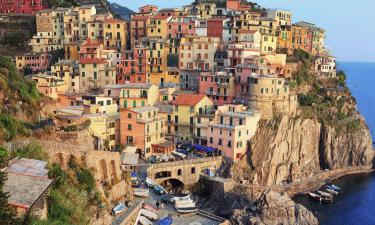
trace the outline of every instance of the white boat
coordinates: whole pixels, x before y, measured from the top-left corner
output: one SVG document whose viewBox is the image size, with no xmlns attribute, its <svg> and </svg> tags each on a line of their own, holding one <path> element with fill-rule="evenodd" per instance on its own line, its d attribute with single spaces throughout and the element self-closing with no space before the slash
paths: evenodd
<svg viewBox="0 0 375 225">
<path fill-rule="evenodd" d="M 310 192 L 309 195 L 311 198 L 316 200 L 321 201 L 321 199 L 320 195 Z"/>
<path fill-rule="evenodd" d="M 187 199 L 185 200 L 179 200 L 175 201 L 175 205 L 176 204 L 180 205 L 193 203 L 195 202 L 191 199 Z"/>
<path fill-rule="evenodd" d="M 142 197 L 146 198 L 149 197 L 149 189 L 147 188 L 135 188 L 133 189 L 134 191 L 134 195 L 138 197 Z"/>
<path fill-rule="evenodd" d="M 332 198 L 334 196 L 330 193 L 329 193 L 322 191 L 318 190 L 317 193 L 324 197 Z"/>
<path fill-rule="evenodd" d="M 150 220 L 143 216 L 140 216 L 139 219 L 139 223 L 143 225 L 152 225 L 152 222 Z"/>
<path fill-rule="evenodd" d="M 125 211 L 125 205 L 124 203 L 120 203 L 114 207 L 113 210 L 112 210 L 115 215 L 119 214 Z"/>
<path fill-rule="evenodd" d="M 327 187 L 326 192 L 336 195 L 337 195 L 340 193 L 336 191 L 328 188 Z"/>
<path fill-rule="evenodd" d="M 141 209 L 140 211 L 141 215 L 151 220 L 156 220 L 158 219 L 158 215 L 155 213 L 145 209 Z"/>
<path fill-rule="evenodd" d="M 190 200 L 190 196 L 188 195 L 184 196 L 182 196 L 180 197 L 176 196 L 172 198 L 171 197 L 171 202 L 180 201 L 186 200 Z"/>
<path fill-rule="evenodd" d="M 177 204 L 176 202 L 175 207 L 180 208 L 187 208 L 196 207 L 196 204 L 193 202 L 189 202 L 191 203 Z"/>
<path fill-rule="evenodd" d="M 175 205 L 176 210 L 181 213 L 191 213 L 196 212 L 197 208 L 195 207 L 176 207 Z"/>
<path fill-rule="evenodd" d="M 149 185 L 147 186 L 152 188 L 155 184 L 156 186 L 156 183 L 154 181 L 147 177 L 146 180 L 146 184 Z"/>
</svg>

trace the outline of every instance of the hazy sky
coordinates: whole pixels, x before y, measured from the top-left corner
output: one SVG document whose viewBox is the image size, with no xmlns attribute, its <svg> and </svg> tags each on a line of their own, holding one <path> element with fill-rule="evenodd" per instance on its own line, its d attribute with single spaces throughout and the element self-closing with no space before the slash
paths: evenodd
<svg viewBox="0 0 375 225">
<path fill-rule="evenodd" d="M 293 12 L 293 23 L 302 20 L 314 23 L 327 30 L 327 39 L 326 44 L 333 54 L 337 56 L 339 61 L 375 61 L 375 0 L 285 0 L 258 0 L 257 3 L 267 8 L 279 8 L 288 9 Z M 128 7 L 135 12 L 140 5 L 151 4 L 157 5 L 160 7 L 179 7 L 191 3 L 193 0 L 110 0 L 110 2 L 115 2 Z"/>
</svg>

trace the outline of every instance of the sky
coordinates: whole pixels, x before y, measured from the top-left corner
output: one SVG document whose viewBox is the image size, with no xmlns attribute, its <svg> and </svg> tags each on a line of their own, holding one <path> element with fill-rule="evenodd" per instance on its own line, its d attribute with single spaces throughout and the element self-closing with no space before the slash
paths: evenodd
<svg viewBox="0 0 375 225">
<path fill-rule="evenodd" d="M 333 55 L 337 57 L 338 61 L 370 61 L 375 62 L 375 0 L 254 0 L 260 5 L 267 8 L 279 8 L 291 10 L 293 13 L 293 22 L 297 22 L 301 20 L 314 23 L 327 30 L 327 38 L 326 45 Z M 189 4 L 194 0 L 110 0 L 110 2 L 114 2 L 127 7 L 135 11 L 142 5 L 150 4 L 157 5 L 161 8 L 172 7 L 180 7 Z"/>
</svg>

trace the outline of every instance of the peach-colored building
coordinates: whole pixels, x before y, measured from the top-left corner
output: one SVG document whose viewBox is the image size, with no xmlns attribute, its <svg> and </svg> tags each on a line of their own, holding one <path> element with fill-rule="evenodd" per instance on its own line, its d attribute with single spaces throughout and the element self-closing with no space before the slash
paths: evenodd
<svg viewBox="0 0 375 225">
<path fill-rule="evenodd" d="M 199 94 L 206 95 L 213 101 L 215 108 L 222 105 L 232 103 L 235 96 L 235 78 L 234 74 L 227 72 L 215 72 L 217 73 L 209 72 L 202 72 L 199 76 Z"/>
<path fill-rule="evenodd" d="M 168 27 L 168 38 L 179 38 L 190 35 L 194 35 L 195 33 L 195 22 L 196 18 L 195 17 L 187 16 L 179 16 L 175 17 L 171 17 L 168 21 L 167 23 Z"/>
<path fill-rule="evenodd" d="M 32 73 L 35 73 L 45 71 L 50 65 L 53 56 L 45 52 L 43 53 L 29 53 L 22 55 L 16 56 L 16 66 L 18 71 L 22 71 L 25 68 L 30 68 Z"/>
<path fill-rule="evenodd" d="M 239 160 L 246 153 L 250 139 L 254 136 L 256 131 L 258 122 L 260 119 L 260 113 L 248 110 L 246 106 L 242 105 L 229 105 L 220 106 L 215 113 L 215 119 L 209 123 L 207 132 L 208 140 L 207 146 L 218 149 L 219 153 L 225 157 L 235 161 Z"/>
<path fill-rule="evenodd" d="M 164 127 L 165 120 L 161 118 L 158 114 L 159 109 L 154 107 L 147 106 L 143 107 L 122 110 L 120 114 L 120 126 L 121 144 L 128 146 L 135 146 L 138 152 L 142 155 L 146 157 L 150 156 L 152 153 L 152 145 L 160 143 L 165 142 L 164 136 L 165 130 L 165 125 Z"/>
</svg>

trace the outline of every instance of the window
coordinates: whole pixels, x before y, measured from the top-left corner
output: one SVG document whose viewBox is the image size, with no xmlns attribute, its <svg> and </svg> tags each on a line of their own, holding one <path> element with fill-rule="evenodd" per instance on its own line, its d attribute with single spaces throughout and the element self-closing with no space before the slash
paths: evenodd
<svg viewBox="0 0 375 225">
<path fill-rule="evenodd" d="M 179 176 L 183 175 L 182 174 L 182 170 L 180 169 L 178 169 L 177 174 Z"/>
<path fill-rule="evenodd" d="M 97 78 L 97 72 L 94 72 L 94 76 L 93 74 L 95 81 Z"/>
<path fill-rule="evenodd" d="M 209 141 L 211 145 L 212 143 L 213 145 L 213 138 L 211 136 Z"/>
<path fill-rule="evenodd" d="M 85 77 L 85 72 L 82 72 L 82 77 Z"/>
<path fill-rule="evenodd" d="M 128 124 L 128 130 L 131 131 L 132 129 L 132 124 Z"/>
<path fill-rule="evenodd" d="M 219 139 L 218 141 L 218 145 L 220 145 L 221 147 L 222 143 L 222 139 Z"/>
<path fill-rule="evenodd" d="M 132 118 L 132 114 L 130 113 L 128 113 L 128 117 L 129 119 Z"/>
<path fill-rule="evenodd" d="M 192 167 L 191 170 L 191 174 L 195 174 L 196 170 L 195 167 Z"/>
<path fill-rule="evenodd" d="M 238 137 L 241 137 L 241 131 L 238 132 Z"/>
<path fill-rule="evenodd" d="M 232 142 L 230 141 L 228 141 L 227 147 L 232 147 Z"/>
</svg>

